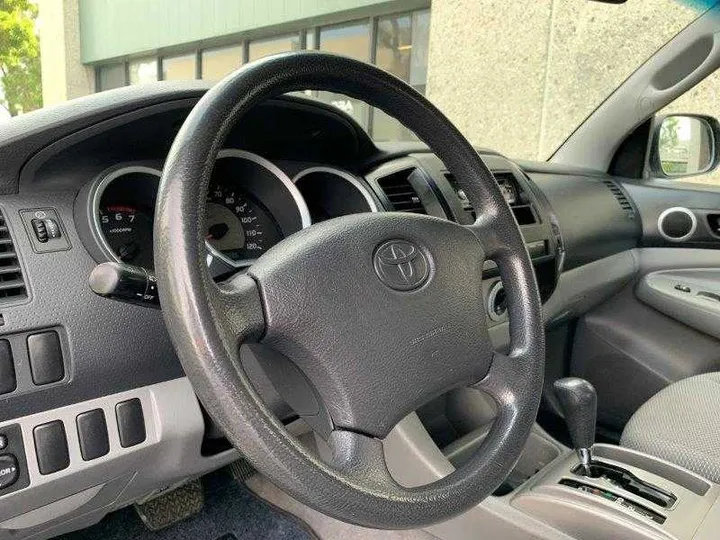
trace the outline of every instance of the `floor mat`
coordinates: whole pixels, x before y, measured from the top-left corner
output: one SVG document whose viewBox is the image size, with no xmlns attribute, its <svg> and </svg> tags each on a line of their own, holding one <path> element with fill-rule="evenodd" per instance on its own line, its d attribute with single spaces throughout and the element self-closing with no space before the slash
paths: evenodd
<svg viewBox="0 0 720 540">
<path fill-rule="evenodd" d="M 316 536 L 306 524 L 294 516 L 264 501 L 244 486 L 235 482 L 228 471 L 221 470 L 202 478 L 205 497 L 205 504 L 201 512 L 190 518 L 160 531 L 152 532 L 145 527 L 133 508 L 129 507 L 110 514 L 97 524 L 86 529 L 58 537 L 63 540 L 237 540 L 264 538 L 287 540 L 317 540 Z"/>
</svg>

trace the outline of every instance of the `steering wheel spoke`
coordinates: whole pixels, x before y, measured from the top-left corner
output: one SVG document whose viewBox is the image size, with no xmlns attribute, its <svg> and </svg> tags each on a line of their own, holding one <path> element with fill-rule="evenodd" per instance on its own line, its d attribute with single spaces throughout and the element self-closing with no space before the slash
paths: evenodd
<svg viewBox="0 0 720 540">
<path fill-rule="evenodd" d="M 471 231 L 478 239 L 484 251 L 484 257 L 487 259 L 494 259 L 497 254 L 502 247 L 497 235 L 492 215 L 488 213 L 484 213 L 479 215 L 475 221 L 471 224 L 464 225 L 464 227 Z"/>
<path fill-rule="evenodd" d="M 507 406 L 513 406 L 517 389 L 517 382 L 527 366 L 522 357 L 508 355 L 496 352 L 493 357 L 491 366 L 485 377 L 471 385 L 470 387 L 484 392 L 491 396 L 500 408 Z"/>
<path fill-rule="evenodd" d="M 327 442 L 333 453 L 332 465 L 346 477 L 368 487 L 385 491 L 399 489 L 398 485 L 391 476 L 385 458 L 383 441 L 374 437 L 346 430 L 336 429 L 328 437 Z"/>
<path fill-rule="evenodd" d="M 214 319 L 227 338 L 238 346 L 243 343 L 256 341 L 261 337 L 265 327 L 264 315 L 259 291 L 256 281 L 245 273 L 239 273 L 216 285 L 209 284 L 208 291 L 209 305 Z"/>
</svg>

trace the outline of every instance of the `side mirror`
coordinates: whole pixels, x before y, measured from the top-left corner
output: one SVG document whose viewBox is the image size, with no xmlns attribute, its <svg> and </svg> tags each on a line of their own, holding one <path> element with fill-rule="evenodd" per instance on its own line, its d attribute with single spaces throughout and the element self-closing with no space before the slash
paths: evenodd
<svg viewBox="0 0 720 540">
<path fill-rule="evenodd" d="M 714 118 L 707 116 L 688 114 L 661 116 L 655 118 L 652 143 L 649 158 L 649 167 L 654 176 L 662 178 L 679 178 L 703 174 L 712 171 L 720 164 L 720 123 Z"/>
</svg>

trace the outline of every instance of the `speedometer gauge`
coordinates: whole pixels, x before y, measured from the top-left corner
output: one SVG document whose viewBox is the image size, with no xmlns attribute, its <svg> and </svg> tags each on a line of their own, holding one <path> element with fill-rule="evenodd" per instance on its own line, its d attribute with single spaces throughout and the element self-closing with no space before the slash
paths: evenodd
<svg viewBox="0 0 720 540">
<path fill-rule="evenodd" d="M 210 186 L 207 199 L 205 232 L 208 244 L 215 250 L 234 262 L 251 261 L 261 256 L 264 252 L 282 239 L 282 234 L 278 225 L 264 206 L 252 196 L 233 186 L 216 183 Z"/>
</svg>

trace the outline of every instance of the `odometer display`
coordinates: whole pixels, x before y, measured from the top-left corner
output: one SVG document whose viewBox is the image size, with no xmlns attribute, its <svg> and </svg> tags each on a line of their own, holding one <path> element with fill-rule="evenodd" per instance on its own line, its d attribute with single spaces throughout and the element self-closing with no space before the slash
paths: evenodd
<svg viewBox="0 0 720 540">
<path fill-rule="evenodd" d="M 252 196 L 234 186 L 215 181 L 210 187 L 207 198 L 205 234 L 208 244 L 215 250 L 236 263 L 255 260 L 283 238 L 278 225 L 266 208 Z"/>
</svg>

